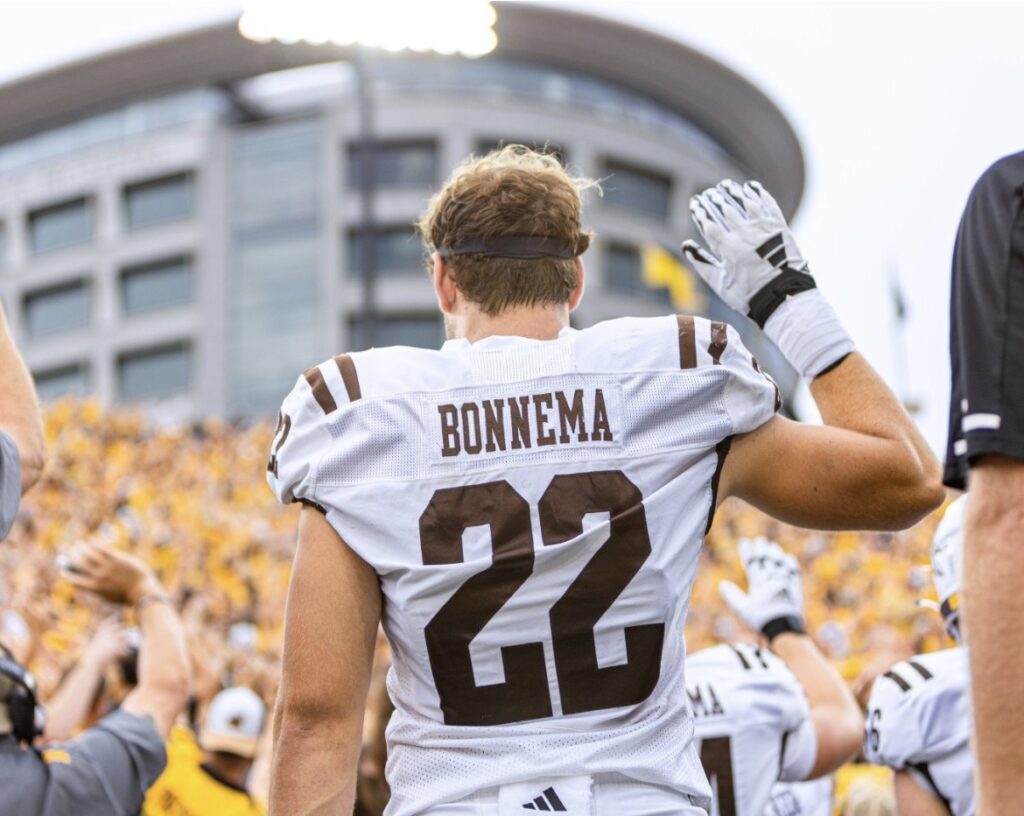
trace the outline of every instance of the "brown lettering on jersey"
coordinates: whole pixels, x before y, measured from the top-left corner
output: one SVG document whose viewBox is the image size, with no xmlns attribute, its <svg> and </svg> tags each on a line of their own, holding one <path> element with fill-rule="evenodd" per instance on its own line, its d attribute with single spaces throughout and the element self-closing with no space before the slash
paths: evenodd
<svg viewBox="0 0 1024 816">
<path fill-rule="evenodd" d="M 535 410 L 536 424 L 536 437 L 538 447 L 554 445 L 556 441 L 556 437 L 554 429 L 548 429 L 547 425 L 549 418 L 545 410 L 553 408 L 553 395 L 549 393 L 538 394 L 533 396 L 533 401 Z"/>
<path fill-rule="evenodd" d="M 531 448 L 532 444 L 530 436 L 529 413 L 528 414 L 529 396 L 521 396 L 509 400 L 512 435 L 511 436 L 511 449 Z"/>
<path fill-rule="evenodd" d="M 442 456 L 446 457 L 457 456 L 461 450 L 459 430 L 459 417 L 457 407 L 452 404 L 438 405 L 437 408 L 441 422 L 442 446 Z"/>
<path fill-rule="evenodd" d="M 602 389 L 598 388 L 595 392 L 593 429 L 592 434 L 592 439 L 596 441 L 600 440 L 609 442 L 614 440 L 609 424 L 608 416 Z"/>
<path fill-rule="evenodd" d="M 462 433 L 463 448 L 467 454 L 478 454 L 482 449 L 482 437 L 481 433 L 479 407 L 475 402 L 466 402 L 461 407 Z"/>
<path fill-rule="evenodd" d="M 570 439 L 569 431 L 575 431 L 578 442 L 586 442 L 590 438 L 587 432 L 583 407 L 583 392 L 580 388 L 573 392 L 571 407 L 564 392 L 556 392 L 561 433 L 558 441 L 563 444 L 569 443 Z"/>
<path fill-rule="evenodd" d="M 503 398 L 492 400 L 484 400 L 482 404 L 484 413 L 486 440 L 485 450 L 490 453 L 499 450 L 504 451 L 506 447 L 506 441 L 504 421 L 505 411 L 504 412 L 505 402 Z"/>
<path fill-rule="evenodd" d="M 617 420 L 621 396 L 618 391 L 606 398 L 607 389 L 582 387 L 571 391 L 551 391 L 532 394 L 436 405 L 440 426 L 440 449 L 443 457 L 501 453 L 511 450 L 520 450 L 583 443 L 613 443 L 617 440 L 612 429 L 612 418 Z M 612 399 L 611 407 L 606 399 Z"/>
</svg>

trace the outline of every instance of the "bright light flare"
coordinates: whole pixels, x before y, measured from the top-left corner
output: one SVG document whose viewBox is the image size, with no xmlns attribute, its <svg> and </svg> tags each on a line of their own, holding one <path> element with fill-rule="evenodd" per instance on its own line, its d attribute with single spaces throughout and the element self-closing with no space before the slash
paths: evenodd
<svg viewBox="0 0 1024 816">
<path fill-rule="evenodd" d="M 485 0 L 437 0 L 427 3 L 404 0 L 377 0 L 368 4 L 355 4 L 264 0 L 246 4 L 238 24 L 240 33 L 248 39 L 260 42 L 275 40 L 286 43 L 307 42 L 315 44 L 330 42 L 340 46 L 361 45 L 396 52 L 407 50 L 478 57 L 492 52 L 498 43 L 494 28 L 496 13 L 492 3 Z"/>
</svg>

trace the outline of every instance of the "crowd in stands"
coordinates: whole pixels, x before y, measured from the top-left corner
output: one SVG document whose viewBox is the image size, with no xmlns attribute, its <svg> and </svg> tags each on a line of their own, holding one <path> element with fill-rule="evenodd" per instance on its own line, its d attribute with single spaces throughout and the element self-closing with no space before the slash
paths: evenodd
<svg viewBox="0 0 1024 816">
<path fill-rule="evenodd" d="M 157 428 L 135 413 L 102 411 L 94 402 L 60 401 L 49 408 L 46 419 L 49 460 L 44 477 L 23 502 L 16 527 L 0 551 L 0 628 L 5 643 L 35 673 L 43 702 L 52 700 L 62 681 L 89 649 L 109 656 L 96 708 L 109 707 L 122 697 L 126 680 L 119 658 L 130 651 L 131 632 L 107 621 L 114 611 L 101 601 L 76 593 L 62 576 L 60 560 L 78 540 L 92 540 L 130 551 L 152 566 L 179 609 L 189 639 L 196 701 L 190 714 L 198 729 L 216 693 L 233 685 L 252 689 L 271 709 L 277 688 L 284 608 L 298 509 L 279 506 L 264 482 L 271 427 L 263 424 L 240 427 L 212 419 L 197 427 Z M 926 565 L 934 518 L 902 534 L 820 534 L 786 527 L 735 501 L 719 509 L 698 573 L 686 631 L 690 651 L 721 641 L 747 637 L 717 594 L 720 580 L 743 581 L 735 543 L 742 537 L 769 536 L 801 560 L 809 628 L 854 688 L 894 661 L 918 652 L 941 648 L 945 637 L 940 616 L 916 604 L 932 590 Z M 371 747 L 363 763 L 366 802 L 381 801 L 380 757 L 375 752 L 387 695 L 372 694 L 366 729 Z M 270 729 L 265 728 L 248 784 L 257 803 L 267 797 Z M 386 641 L 379 639 L 380 676 L 387 662 Z"/>
</svg>

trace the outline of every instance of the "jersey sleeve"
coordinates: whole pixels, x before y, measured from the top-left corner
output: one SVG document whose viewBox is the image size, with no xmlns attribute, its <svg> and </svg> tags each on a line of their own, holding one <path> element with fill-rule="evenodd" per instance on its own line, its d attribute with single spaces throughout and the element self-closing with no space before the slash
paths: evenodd
<svg viewBox="0 0 1024 816">
<path fill-rule="evenodd" d="M 281 503 L 302 502 L 318 506 L 324 504 L 318 499 L 316 476 L 320 459 L 331 443 L 331 435 L 327 428 L 328 413 L 323 406 L 323 394 L 316 395 L 309 379 L 317 380 L 306 373 L 299 380 L 283 402 L 278 418 L 267 467 L 267 481 Z"/>
<path fill-rule="evenodd" d="M 901 769 L 924 752 L 926 742 L 920 728 L 918 694 L 911 689 L 895 668 L 879 676 L 874 683 L 868 705 L 868 715 L 865 724 L 865 757 L 871 763 Z"/>
<path fill-rule="evenodd" d="M 729 376 L 725 390 L 725 404 L 733 426 L 733 434 L 743 434 L 754 430 L 772 418 L 782 405 L 781 395 L 777 385 L 763 369 L 743 343 L 737 331 L 727 324 L 710 322 L 712 336 L 710 347 L 715 348 L 714 339 L 716 334 L 724 334 L 724 345 L 719 356 L 720 365 L 728 371 Z M 724 326 L 724 331 L 715 327 Z"/>
<path fill-rule="evenodd" d="M 798 726 L 793 730 L 786 732 L 781 762 L 779 780 L 785 782 L 798 782 L 806 780 L 813 769 L 817 755 L 817 734 L 813 723 L 809 716 L 805 716 Z"/>
<path fill-rule="evenodd" d="M 757 649 L 757 657 L 766 664 L 769 683 L 764 689 L 768 698 L 763 705 L 773 711 L 773 715 L 782 734 L 782 750 L 779 772 L 779 781 L 796 782 L 805 780 L 812 770 L 817 756 L 817 735 L 810 717 L 809 706 L 803 688 L 796 677 L 783 661 L 767 650 Z"/>
</svg>

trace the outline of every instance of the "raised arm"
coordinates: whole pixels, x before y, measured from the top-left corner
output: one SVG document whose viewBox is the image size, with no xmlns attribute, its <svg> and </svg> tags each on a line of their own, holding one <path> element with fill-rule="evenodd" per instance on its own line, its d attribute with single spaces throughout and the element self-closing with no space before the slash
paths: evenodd
<svg viewBox="0 0 1024 816">
<path fill-rule="evenodd" d="M 775 544 L 764 539 L 740 541 L 740 553 L 748 579 L 748 591 L 744 592 L 732 582 L 724 582 L 719 586 L 723 598 L 742 620 L 766 639 L 771 650 L 784 661 L 802 685 L 810 707 L 810 717 L 817 739 L 816 756 L 808 780 L 833 772 L 855 756 L 860 748 L 864 725 L 861 710 L 842 677 L 804 630 L 802 589 L 798 561 Z"/>
<path fill-rule="evenodd" d="M 911 525 L 940 504 L 944 496 L 939 463 L 900 403 L 864 358 L 853 350 L 853 342 L 816 285 L 775 200 L 755 182 L 740 186 L 728 180 L 692 200 L 691 211 L 712 253 L 689 241 L 682 247 L 691 264 L 729 305 L 756 322 L 807 381 L 825 424 L 815 427 L 776 417 L 758 429 L 735 439 L 721 475 L 719 500 L 734 495 L 787 522 L 822 529 L 900 529 Z"/>
<path fill-rule="evenodd" d="M 375 572 L 343 542 L 321 513 L 306 506 L 300 514 L 298 543 L 286 608 L 282 679 L 274 719 L 274 752 L 270 792 L 270 816 L 304 816 L 351 813 L 354 806 L 357 768 L 360 754 L 365 706 L 371 677 L 375 639 L 381 612 L 380 588 Z"/>
<path fill-rule="evenodd" d="M 190 684 L 189 668 L 184 629 L 161 584 L 145 564 L 136 558 L 113 548 L 90 543 L 77 544 L 71 555 L 71 581 L 76 587 L 90 591 L 111 602 L 132 606 L 135 611 L 141 636 L 138 664 L 139 683 L 126 698 L 121 708 L 126 712 L 151 719 L 158 734 L 165 740 L 175 720 L 187 704 Z"/>
<path fill-rule="evenodd" d="M 15 444 L 19 454 L 21 478 L 21 493 L 26 492 L 41 476 L 45 457 L 43 427 L 39 404 L 31 377 L 11 337 L 2 305 L 0 305 L 0 430 L 8 435 Z"/>
</svg>

